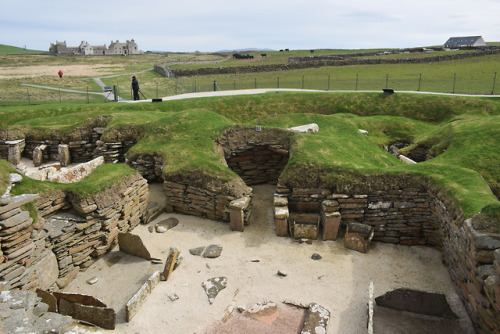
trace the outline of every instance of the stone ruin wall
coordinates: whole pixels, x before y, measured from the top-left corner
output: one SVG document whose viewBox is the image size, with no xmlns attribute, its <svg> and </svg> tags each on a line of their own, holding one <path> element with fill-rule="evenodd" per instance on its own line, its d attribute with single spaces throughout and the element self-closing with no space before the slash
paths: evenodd
<svg viewBox="0 0 500 334">
<path fill-rule="evenodd" d="M 187 184 L 165 181 L 164 184 L 164 190 L 166 198 L 167 211 L 174 212 L 208 218 L 208 219 L 229 222 L 230 218 L 230 203 L 238 198 L 230 195 L 224 195 L 204 189 L 192 186 Z M 246 210 L 245 215 L 247 221 L 250 214 L 250 210 Z"/>
<path fill-rule="evenodd" d="M 288 198 L 288 206 L 290 217 L 295 213 L 315 213 L 324 220 L 324 210 L 340 212 L 343 227 L 349 222 L 357 222 L 372 226 L 375 232 L 373 240 L 403 245 L 425 245 L 434 246 L 441 250 L 452 280 L 473 321 L 482 333 L 500 333 L 500 235 L 482 233 L 473 229 L 470 218 L 466 220 L 450 209 L 445 200 L 440 199 L 440 195 L 424 187 L 418 188 L 404 188 L 382 191 L 374 191 L 369 194 L 335 194 L 329 189 L 290 188 L 277 185 L 277 196 Z"/>
<path fill-rule="evenodd" d="M 428 189 L 426 185 L 403 187 L 367 193 L 347 194 L 338 194 L 329 189 L 305 188 L 288 188 L 278 184 L 276 194 L 287 198 L 290 214 L 306 212 L 322 216 L 326 201 L 329 212 L 333 210 L 339 213 L 343 225 L 352 221 L 374 226 L 374 240 L 404 245 L 429 245 L 439 248 L 448 267 L 451 277 L 475 324 L 484 333 L 500 332 L 500 235 L 490 235 L 474 230 L 469 220 L 464 220 L 459 213 L 452 211 L 439 194 Z M 144 198 L 147 187 L 146 181 L 141 177 L 121 194 L 122 199 L 108 206 L 79 201 L 63 193 L 55 193 L 48 199 L 36 199 L 40 215 L 44 217 L 63 209 L 71 209 L 87 222 L 70 222 L 61 235 L 51 235 L 43 232 L 44 220 L 34 225 L 18 206 L 6 213 L 5 207 L 0 206 L 0 225 L 12 215 L 19 216 L 20 223 L 8 229 L 0 229 L 2 256 L 0 266 L 0 278 L 7 279 L 13 287 L 33 288 L 40 285 L 39 268 L 47 265 L 42 259 L 57 264 L 57 281 L 49 287 L 57 289 L 64 287 L 76 274 L 79 269 L 89 266 L 115 244 L 118 232 L 130 230 L 138 224 L 145 209 Z M 289 144 L 282 146 L 276 143 L 285 143 L 281 134 L 275 134 L 276 140 L 260 141 L 261 134 L 253 129 L 248 128 L 228 131 L 217 142 L 229 166 L 243 175 L 248 183 L 273 182 L 274 177 L 259 178 L 256 171 L 263 162 L 259 156 L 266 156 L 265 161 L 272 161 L 275 154 L 275 163 L 279 163 L 289 148 Z M 164 189 L 167 200 L 167 211 L 183 213 L 226 222 L 230 221 L 233 208 L 231 204 L 239 200 L 233 196 L 222 194 L 187 184 L 165 181 Z M 142 156 L 126 161 L 149 180 L 159 179 L 163 163 L 157 156 Z M 74 156 L 93 154 L 99 140 L 96 135 L 90 142 L 70 143 Z M 251 209 L 251 204 L 241 209 L 241 215 L 247 224 Z M 110 159 L 123 159 L 124 150 L 110 154 Z M 0 145 L 2 156 L 9 153 L 5 145 Z M 28 152 L 39 143 L 26 143 Z M 48 146 L 57 144 L 45 141 Z"/>
<path fill-rule="evenodd" d="M 113 142 L 105 142 L 100 139 L 105 128 L 94 128 L 90 136 L 84 140 L 72 141 L 65 142 L 60 140 L 48 139 L 39 139 L 25 138 L 12 141 L 4 141 L 0 140 L 0 158 L 7 160 L 13 164 L 18 165 L 22 157 L 39 161 L 42 164 L 52 161 L 60 161 L 62 158 L 60 152 L 62 146 L 67 146 L 68 158 L 68 163 L 84 163 L 92 160 L 98 157 L 102 156 L 105 163 L 125 163 L 139 172 L 145 178 L 149 181 L 153 181 L 158 182 L 162 181 L 163 159 L 156 155 L 147 155 L 143 154 L 137 157 L 131 158 L 126 158 L 126 154 L 130 148 L 137 143 L 133 141 Z M 39 156 L 36 156 L 35 151 L 37 151 Z"/>
<path fill-rule="evenodd" d="M 278 184 L 277 193 L 288 198 L 288 207 L 291 216 L 297 213 L 317 213 L 319 218 L 325 203 L 329 212 L 339 212 L 343 226 L 350 222 L 358 222 L 370 225 L 374 228 L 374 241 L 378 241 L 404 245 L 431 245 L 436 246 L 441 244 L 438 228 L 438 223 L 433 212 L 433 201 L 429 194 L 424 189 L 409 188 L 381 191 L 377 191 L 371 194 L 359 194 L 353 195 L 332 193 L 330 189 L 287 188 Z"/>
<path fill-rule="evenodd" d="M 15 196 L 9 204 L 0 206 L 0 256 L 0 280 L 5 281 L 5 289 L 20 288 L 26 290 L 33 290 L 37 288 L 56 290 L 64 288 L 75 277 L 79 270 L 87 268 L 117 244 L 118 233 L 130 231 L 140 223 L 147 210 L 148 188 L 146 180 L 138 175 L 124 181 L 122 185 L 89 198 L 81 198 L 63 191 L 54 191 L 48 194 Z M 22 209 L 21 205 L 34 201 L 38 210 L 38 221 L 34 223 L 28 212 Z"/>
</svg>

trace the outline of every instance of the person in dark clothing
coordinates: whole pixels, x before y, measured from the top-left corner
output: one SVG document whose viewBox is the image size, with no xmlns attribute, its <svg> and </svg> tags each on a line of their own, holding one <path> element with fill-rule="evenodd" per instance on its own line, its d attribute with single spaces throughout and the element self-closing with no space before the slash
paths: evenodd
<svg viewBox="0 0 500 334">
<path fill-rule="evenodd" d="M 132 87 L 134 98 L 134 100 L 140 100 L 139 93 L 139 85 L 138 81 L 134 75 L 132 78 Z"/>
</svg>

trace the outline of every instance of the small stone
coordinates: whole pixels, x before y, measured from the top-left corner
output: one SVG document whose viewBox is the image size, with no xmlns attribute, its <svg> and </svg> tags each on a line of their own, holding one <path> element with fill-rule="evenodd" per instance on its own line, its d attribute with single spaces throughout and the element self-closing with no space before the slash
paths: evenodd
<svg viewBox="0 0 500 334">
<path fill-rule="evenodd" d="M 158 233 L 164 233 L 168 231 L 169 230 L 165 227 L 157 224 L 156 226 L 155 224 L 155 231 Z"/>
<path fill-rule="evenodd" d="M 222 251 L 222 247 L 219 245 L 209 245 L 205 250 L 202 255 L 205 258 L 216 258 L 220 256 Z"/>
<path fill-rule="evenodd" d="M 201 255 L 205 249 L 205 247 L 203 246 L 201 247 L 194 248 L 189 250 L 190 254 L 196 256 L 201 256 Z"/>
<path fill-rule="evenodd" d="M 179 221 L 177 218 L 171 217 L 157 223 L 155 226 L 159 227 L 160 225 L 166 231 L 178 225 Z"/>
<path fill-rule="evenodd" d="M 155 232 L 154 231 L 154 226 L 150 225 L 152 226 L 148 226 L 148 231 L 151 233 Z"/>
<path fill-rule="evenodd" d="M 242 313 L 246 311 L 246 307 L 244 306 L 238 306 L 237 309 L 239 313 Z"/>
<path fill-rule="evenodd" d="M 93 277 L 89 279 L 86 282 L 90 285 L 92 285 L 98 282 L 98 278 L 97 277 Z"/>
<path fill-rule="evenodd" d="M 316 260 L 321 260 L 322 258 L 322 256 L 320 254 L 316 253 L 314 253 L 311 257 L 311 259 Z"/>
<path fill-rule="evenodd" d="M 14 184 L 22 181 L 23 177 L 19 174 L 15 173 L 11 173 L 9 176 L 10 183 Z"/>
<path fill-rule="evenodd" d="M 282 277 L 286 277 L 287 275 L 287 273 L 282 271 L 278 270 L 277 275 Z"/>
<path fill-rule="evenodd" d="M 172 301 L 178 300 L 179 298 L 179 296 L 175 293 L 167 293 L 168 298 Z"/>
</svg>

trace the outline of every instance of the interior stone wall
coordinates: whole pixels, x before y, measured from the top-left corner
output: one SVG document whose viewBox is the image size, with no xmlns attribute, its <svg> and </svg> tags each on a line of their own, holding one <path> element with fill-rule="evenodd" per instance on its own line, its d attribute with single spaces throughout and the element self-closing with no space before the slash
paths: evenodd
<svg viewBox="0 0 500 334">
<path fill-rule="evenodd" d="M 92 197 L 83 198 L 61 190 L 39 195 L 23 195 L 14 197 L 9 203 L 0 205 L 0 250 L 0 279 L 6 289 L 16 288 L 29 289 L 41 288 L 55 290 L 62 289 L 75 277 L 79 270 L 87 268 L 117 244 L 118 233 L 132 230 L 140 223 L 147 209 L 148 189 L 147 181 L 138 174 L 123 181 L 120 186 L 112 188 Z M 39 216 L 35 224 L 28 211 L 21 206 L 34 201 Z"/>
<path fill-rule="evenodd" d="M 323 214 L 324 204 L 328 202 L 328 210 L 340 212 L 342 227 L 352 221 L 372 226 L 375 232 L 373 240 L 404 245 L 423 245 L 434 246 L 441 250 L 452 280 L 476 327 L 482 333 L 500 333 L 500 234 L 486 233 L 476 230 L 473 226 L 471 219 L 464 219 L 460 213 L 451 209 L 448 201 L 438 191 L 427 189 L 424 184 L 420 188 L 410 187 L 379 191 L 372 191 L 368 194 L 337 194 L 328 189 L 288 188 L 278 184 L 276 196 L 287 197 L 289 214 L 292 218 L 294 213 L 316 213 Z M 284 208 L 280 205 L 274 204 L 280 206 L 275 209 L 276 213 Z M 287 229 L 277 226 L 281 231 Z"/>
</svg>

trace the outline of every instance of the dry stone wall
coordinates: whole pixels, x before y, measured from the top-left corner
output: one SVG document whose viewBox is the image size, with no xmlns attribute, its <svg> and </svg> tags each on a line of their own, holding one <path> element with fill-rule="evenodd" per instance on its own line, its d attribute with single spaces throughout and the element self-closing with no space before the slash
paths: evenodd
<svg viewBox="0 0 500 334">
<path fill-rule="evenodd" d="M 71 141 L 65 142 L 61 140 L 47 139 L 36 139 L 28 138 L 15 141 L 0 141 L 0 158 L 7 160 L 15 165 L 19 164 L 20 157 L 24 157 L 35 160 L 37 166 L 45 162 L 52 161 L 59 161 L 61 158 L 61 146 L 67 145 L 68 149 L 68 162 L 73 163 L 78 163 L 87 162 L 100 156 L 103 156 L 106 163 L 116 163 L 125 161 L 125 154 L 135 143 L 134 141 L 112 142 L 109 143 L 99 140 L 105 128 L 94 128 L 89 138 L 83 140 Z M 16 159 L 13 152 L 15 146 L 18 152 L 18 158 Z M 15 145 L 12 143 L 20 141 Z"/>
<path fill-rule="evenodd" d="M 295 213 L 312 213 L 323 214 L 327 212 L 339 212 L 344 226 L 350 222 L 360 222 L 373 226 L 375 233 L 373 240 L 406 245 L 440 245 L 440 239 L 437 221 L 433 212 L 433 200 L 425 189 L 408 188 L 385 191 L 376 191 L 370 194 L 337 194 L 328 189 L 288 188 L 278 185 L 277 192 L 288 199 L 288 208 L 291 216 Z"/>
<path fill-rule="evenodd" d="M 138 174 L 123 181 L 122 185 L 112 188 L 92 197 L 84 198 L 60 190 L 40 195 L 26 195 L 16 196 L 8 203 L 0 203 L 0 278 L 7 289 L 20 288 L 28 290 L 37 288 L 57 290 L 66 286 L 76 275 L 80 269 L 87 268 L 117 244 L 118 233 L 132 230 L 140 223 L 147 207 L 148 191 L 147 181 Z M 39 217 L 36 223 L 21 206 L 34 201 L 38 210 Z"/>
<path fill-rule="evenodd" d="M 328 189 L 288 188 L 278 184 L 275 197 L 275 213 L 276 233 L 281 236 L 287 235 L 294 216 L 302 213 L 311 214 L 320 214 L 323 226 L 329 213 L 340 217 L 344 228 L 350 221 L 372 226 L 375 232 L 373 240 L 404 245 L 428 245 L 437 247 L 441 250 L 453 281 L 476 327 L 483 333 L 500 333 L 500 234 L 478 232 L 473 226 L 471 218 L 466 220 L 443 199 L 441 194 L 424 186 L 420 188 L 410 187 L 380 191 L 372 190 L 367 194 L 337 194 Z"/>
<path fill-rule="evenodd" d="M 247 185 L 252 185 L 266 183 L 276 184 L 284 168 L 288 162 L 289 152 L 281 147 L 281 145 L 259 145 L 250 144 L 240 147 L 232 152 L 231 156 L 226 158 L 226 162 L 231 169 L 240 176 Z"/>
<path fill-rule="evenodd" d="M 431 57 L 387 58 L 360 58 L 350 57 L 342 59 L 338 59 L 338 57 L 323 58 L 309 57 L 290 57 L 289 62 L 280 64 L 257 65 L 222 67 L 217 67 L 190 69 L 171 69 L 171 73 L 177 77 L 185 76 L 204 75 L 249 73 L 262 72 L 268 72 L 292 70 L 315 67 L 326 66 L 340 66 L 363 65 L 388 64 L 425 63 L 454 60 L 499 53 L 500 50 L 492 50 L 488 51 L 472 52 L 471 53 L 444 55 Z"/>
<path fill-rule="evenodd" d="M 231 201 L 236 200 L 236 197 L 229 195 L 220 194 L 207 190 L 185 184 L 166 181 L 164 183 L 164 190 L 166 198 L 167 211 L 176 212 L 203 217 L 214 220 L 229 222 L 230 206 Z"/>
</svg>

